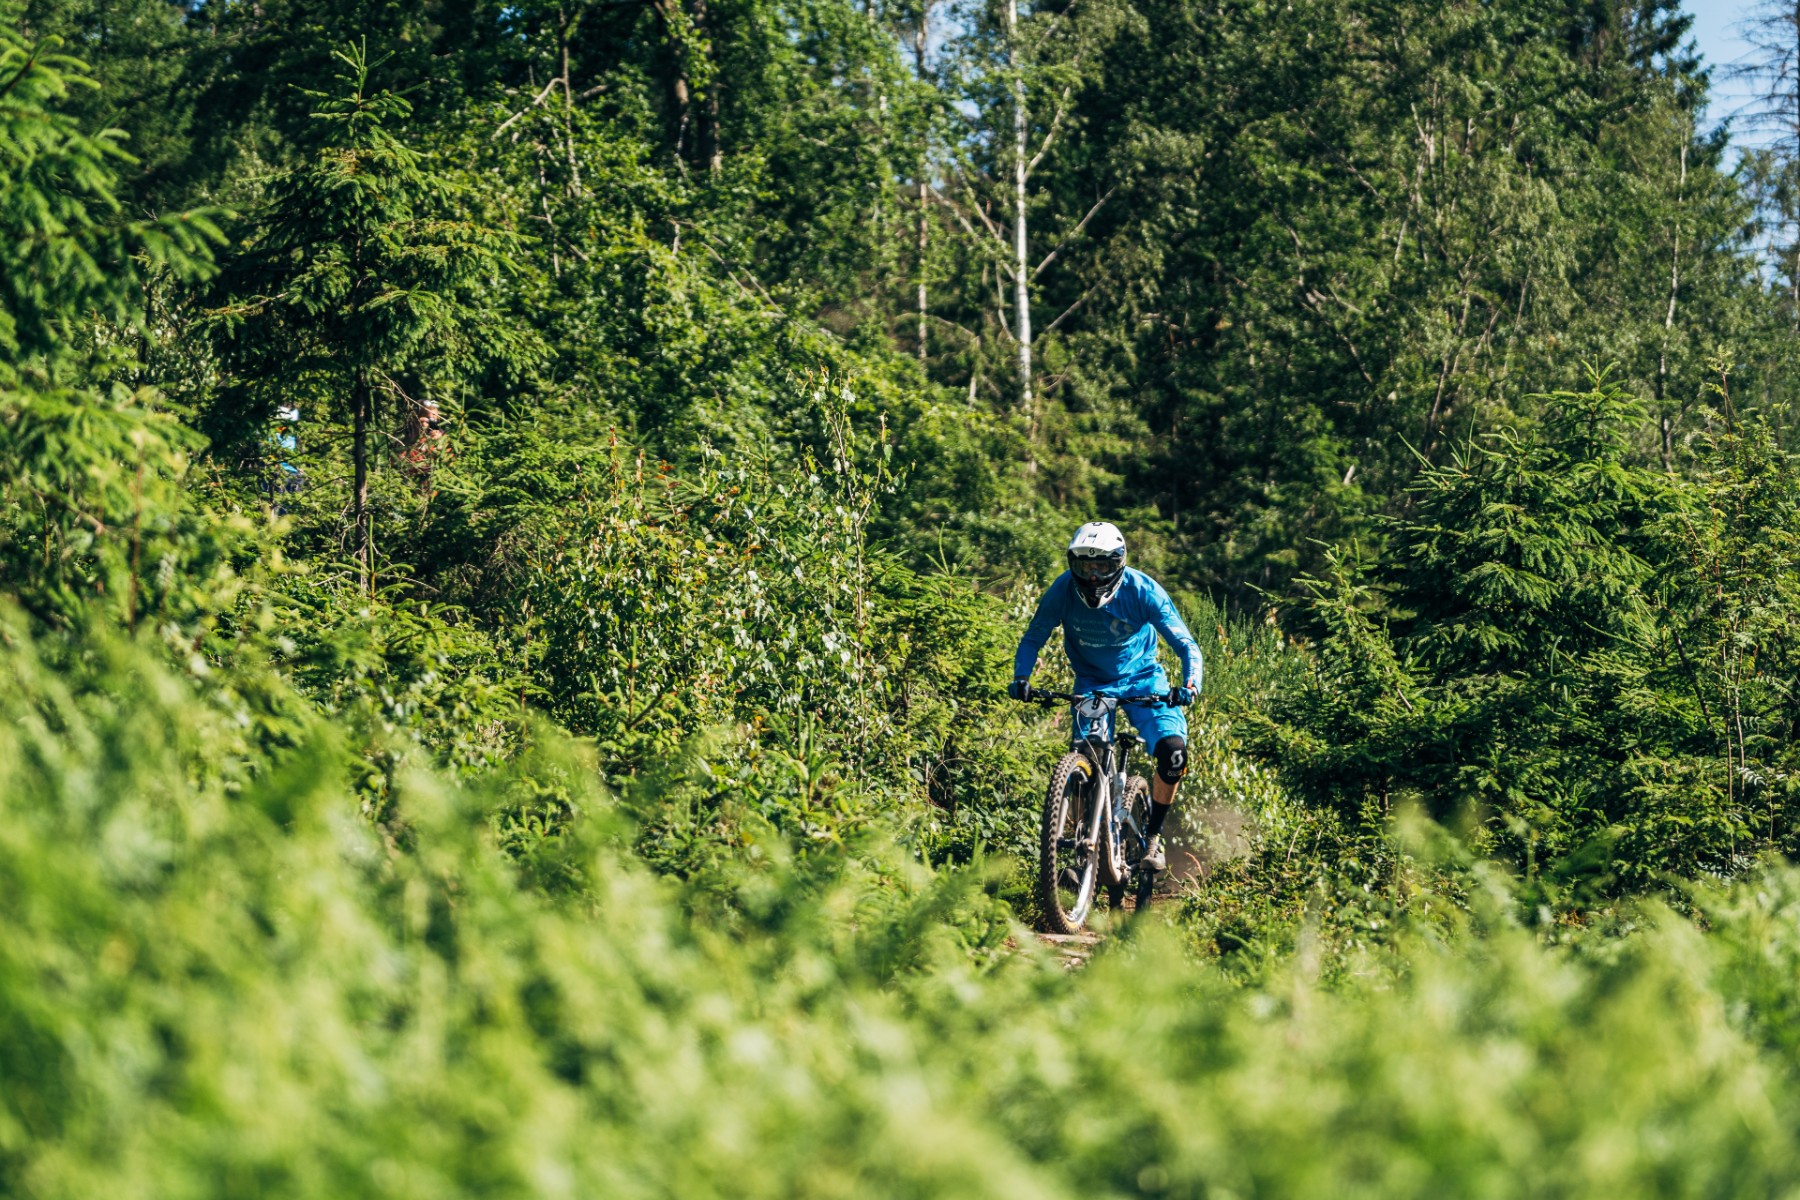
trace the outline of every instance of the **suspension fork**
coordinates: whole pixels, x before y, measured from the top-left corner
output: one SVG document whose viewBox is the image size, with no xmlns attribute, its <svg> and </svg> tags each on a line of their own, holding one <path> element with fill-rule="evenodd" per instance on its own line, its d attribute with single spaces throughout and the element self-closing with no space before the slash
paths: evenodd
<svg viewBox="0 0 1800 1200">
<path fill-rule="evenodd" d="M 1088 828 L 1083 836 L 1083 845 L 1091 852 L 1099 845 L 1105 823 L 1111 819 L 1111 780 L 1105 772 L 1096 770 L 1095 777 L 1096 794 L 1092 806 Z"/>
<path fill-rule="evenodd" d="M 1093 774 L 1095 789 L 1094 799 L 1087 829 L 1082 836 L 1082 844 L 1091 854 L 1099 844 L 1103 833 L 1111 819 L 1113 754 L 1109 745 L 1096 748 L 1090 739 L 1086 747 L 1088 757 L 1094 768 Z"/>
</svg>

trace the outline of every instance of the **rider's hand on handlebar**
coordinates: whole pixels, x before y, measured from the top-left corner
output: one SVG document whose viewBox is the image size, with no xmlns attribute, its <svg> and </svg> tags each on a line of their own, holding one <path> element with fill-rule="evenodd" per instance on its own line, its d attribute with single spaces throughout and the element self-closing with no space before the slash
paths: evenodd
<svg viewBox="0 0 1800 1200">
<path fill-rule="evenodd" d="M 1170 687 L 1164 702 L 1173 707 L 1186 707 L 1192 704 L 1196 698 L 1196 689 L 1186 686 Z"/>
<path fill-rule="evenodd" d="M 1019 678 L 1012 681 L 1007 690 L 1008 697 L 1017 701 L 1028 702 L 1032 699 L 1032 691 L 1028 679 Z"/>
</svg>

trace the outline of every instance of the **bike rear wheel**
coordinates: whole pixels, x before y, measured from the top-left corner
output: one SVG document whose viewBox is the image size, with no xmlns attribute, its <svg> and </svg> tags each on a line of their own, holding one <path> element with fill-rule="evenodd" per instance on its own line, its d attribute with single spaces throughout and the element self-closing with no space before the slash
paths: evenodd
<svg viewBox="0 0 1800 1200">
<path fill-rule="evenodd" d="M 1095 895 L 1098 856 L 1093 847 L 1084 845 L 1094 790 L 1094 767 L 1086 757 L 1071 752 L 1058 761 L 1047 789 L 1040 831 L 1038 896 L 1044 927 L 1050 933 L 1075 934 L 1084 925 Z"/>
<path fill-rule="evenodd" d="M 1148 906 L 1150 889 L 1154 887 L 1154 878 L 1138 871 L 1145 845 L 1142 834 L 1149 817 L 1151 797 L 1149 783 L 1144 777 L 1134 776 L 1128 780 L 1126 790 L 1126 808 L 1130 818 L 1119 830 L 1120 855 L 1125 867 L 1120 883 L 1108 885 L 1109 908 L 1116 912 L 1123 909 L 1127 892 L 1136 883 L 1136 907 Z"/>
</svg>

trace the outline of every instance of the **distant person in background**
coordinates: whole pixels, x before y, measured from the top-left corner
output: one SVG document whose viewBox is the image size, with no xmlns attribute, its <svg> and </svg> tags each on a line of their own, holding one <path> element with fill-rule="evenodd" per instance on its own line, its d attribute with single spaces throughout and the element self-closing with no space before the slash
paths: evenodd
<svg viewBox="0 0 1800 1200">
<path fill-rule="evenodd" d="M 429 488 L 430 474 L 445 451 L 446 436 L 439 406 L 435 400 L 426 399 L 414 406 L 407 430 L 406 447 L 400 456 L 405 469 L 423 479 Z"/>
<path fill-rule="evenodd" d="M 277 462 L 277 472 L 270 489 L 276 496 L 299 493 L 305 486 L 304 474 L 288 457 L 297 457 L 299 447 L 296 427 L 300 420 L 300 411 L 297 406 L 282 406 L 277 409 L 272 442 L 281 456 Z M 278 501 L 275 507 L 276 514 L 285 513 Z"/>
</svg>

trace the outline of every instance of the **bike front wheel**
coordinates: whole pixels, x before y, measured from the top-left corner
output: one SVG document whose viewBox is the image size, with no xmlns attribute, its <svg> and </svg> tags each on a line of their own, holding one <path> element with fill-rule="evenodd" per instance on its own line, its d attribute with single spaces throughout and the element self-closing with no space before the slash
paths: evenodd
<svg viewBox="0 0 1800 1200">
<path fill-rule="evenodd" d="M 1093 902 L 1096 884 L 1097 855 L 1093 847 L 1085 844 L 1095 786 L 1093 765 L 1086 757 L 1070 752 L 1058 762 L 1047 789 L 1040 833 L 1038 897 L 1046 932 L 1072 935 L 1083 928 Z"/>
</svg>

